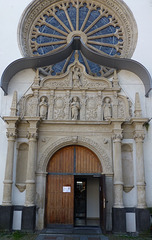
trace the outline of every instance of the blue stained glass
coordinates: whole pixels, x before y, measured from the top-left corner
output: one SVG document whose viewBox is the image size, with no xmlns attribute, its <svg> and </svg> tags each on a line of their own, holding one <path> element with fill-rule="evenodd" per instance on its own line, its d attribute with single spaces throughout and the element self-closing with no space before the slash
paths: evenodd
<svg viewBox="0 0 152 240">
<path fill-rule="evenodd" d="M 61 46 L 62 44 L 58 45 L 54 45 L 48 46 L 44 47 L 46 46 L 40 47 L 38 48 L 37 52 L 41 55 L 48 53 L 57 48 Z"/>
<path fill-rule="evenodd" d="M 61 30 L 64 31 L 65 31 L 65 30 L 57 20 L 53 17 L 46 17 L 46 22 Z M 51 29 L 51 26 L 50 27 Z"/>
<path fill-rule="evenodd" d="M 104 45 L 108 44 L 115 45 L 119 43 L 117 42 L 121 42 L 124 40 L 118 38 L 114 36 L 108 36 L 104 37 L 106 34 L 113 35 L 119 27 L 115 27 L 111 25 L 107 27 L 104 26 L 109 23 L 111 17 L 110 15 L 107 17 L 103 16 L 87 32 L 88 33 L 103 26 L 103 28 L 103 29 L 92 34 L 88 37 L 97 36 L 101 37 L 94 39 L 88 39 L 88 41 L 92 41 L 97 42 Z M 43 36 L 43 32 L 44 33 L 55 35 L 64 36 L 59 32 L 46 25 L 45 24 L 41 26 L 35 26 L 41 34 L 36 38 L 33 37 L 32 42 L 36 41 L 39 44 L 52 43 L 58 41 L 58 42 L 64 40 L 56 37 Z M 95 44 L 90 44 L 95 48 L 100 50 L 100 51 L 112 56 L 115 55 L 121 55 L 121 53 L 116 51 L 115 47 L 104 46 Z M 76 29 L 76 17 L 77 11 L 75 7 L 70 2 L 67 10 L 68 14 L 75 31 Z M 46 54 L 59 47 L 63 45 L 63 42 L 62 44 L 46 46 L 39 47 L 38 50 L 33 52 L 33 54 L 38 54 L 42 55 Z M 79 31 L 86 18 L 87 14 L 89 10 L 86 3 L 79 8 Z M 44 15 L 46 23 L 47 23 L 65 32 L 67 32 L 65 28 L 58 22 L 55 17 L 51 16 Z M 89 27 L 100 15 L 99 8 L 95 9 L 97 10 L 92 10 L 84 27 L 83 31 Z M 72 32 L 69 22 L 64 11 L 56 7 L 56 15 L 68 29 Z M 101 76 L 101 71 L 100 73 L 101 68 L 100 66 L 88 60 L 87 61 L 89 66 L 92 73 L 98 76 Z M 61 72 L 64 66 L 66 60 L 65 60 L 52 66 L 52 75 L 56 75 L 57 73 Z M 86 68 L 86 72 L 88 73 L 88 70 L 86 66 L 80 51 L 79 51 L 79 62 L 83 64 Z M 74 59 L 75 51 L 73 53 L 70 59 L 67 67 L 74 62 L 75 58 Z"/>
<path fill-rule="evenodd" d="M 52 38 L 54 37 L 49 38 L 51 37 L 40 36 L 38 38 L 37 36 L 36 42 L 40 44 L 41 43 L 46 43 L 51 42 L 62 41 L 62 39 Z"/>
<path fill-rule="evenodd" d="M 63 60 L 63 61 L 53 65 L 52 70 L 53 70 L 51 75 L 54 76 L 58 73 L 60 73 L 62 70 L 64 66 L 66 60 Z"/>
<path fill-rule="evenodd" d="M 69 28 L 67 29 L 71 29 L 68 21 L 64 11 L 62 10 L 58 10 L 60 9 L 56 8 L 57 10 L 56 14 L 59 19 Z"/>
<path fill-rule="evenodd" d="M 101 76 L 100 69 L 101 69 L 100 66 L 88 60 L 87 61 L 92 73 L 98 75 L 96 76 Z"/>
<path fill-rule="evenodd" d="M 53 30 L 53 29 L 46 26 L 47 25 L 42 25 L 44 26 L 39 27 L 39 31 L 42 33 L 51 33 L 49 34 L 64 36 L 62 34 L 57 31 Z"/>
<path fill-rule="evenodd" d="M 100 12 L 98 11 L 92 10 L 94 11 L 91 11 L 90 15 L 85 26 L 84 30 L 89 26 L 90 26 L 93 21 L 100 15 Z"/>
<path fill-rule="evenodd" d="M 80 29 L 84 21 L 86 16 L 87 16 L 88 11 L 88 7 L 87 9 L 86 4 L 84 4 L 84 6 L 79 9 L 79 29 Z"/>
<path fill-rule="evenodd" d="M 88 33 L 96 29 L 101 27 L 102 26 L 107 25 L 105 24 L 109 23 L 109 18 L 103 17 L 88 31 Z"/>
<path fill-rule="evenodd" d="M 67 9 L 68 13 L 68 14 L 71 20 L 73 26 L 76 31 L 76 8 L 71 5 L 73 4 L 68 4 L 71 6 Z"/>
</svg>

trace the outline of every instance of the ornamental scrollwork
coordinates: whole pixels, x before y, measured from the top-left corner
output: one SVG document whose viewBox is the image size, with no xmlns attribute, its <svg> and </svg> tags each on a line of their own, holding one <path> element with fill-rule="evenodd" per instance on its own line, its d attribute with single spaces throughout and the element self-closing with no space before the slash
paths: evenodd
<svg viewBox="0 0 152 240">
<path fill-rule="evenodd" d="M 37 140 L 38 138 L 38 132 L 33 132 L 35 133 L 29 132 L 28 132 L 26 136 L 28 139 L 33 139 Z"/>
<path fill-rule="evenodd" d="M 113 142 L 121 142 L 121 141 L 123 138 L 123 134 L 121 133 L 114 133 L 112 137 L 113 138 Z"/>
<path fill-rule="evenodd" d="M 17 136 L 17 130 L 16 130 L 12 132 L 9 131 L 7 132 L 6 133 L 7 138 L 16 138 Z"/>
<path fill-rule="evenodd" d="M 145 137 L 145 136 L 144 132 L 138 132 L 134 133 L 134 138 L 136 142 L 143 142 Z"/>
</svg>

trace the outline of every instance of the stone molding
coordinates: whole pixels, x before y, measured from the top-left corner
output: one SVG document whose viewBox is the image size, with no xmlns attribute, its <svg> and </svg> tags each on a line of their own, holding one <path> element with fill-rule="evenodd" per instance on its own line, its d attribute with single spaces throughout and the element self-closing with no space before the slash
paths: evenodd
<svg viewBox="0 0 152 240">
<path fill-rule="evenodd" d="M 47 165 L 50 159 L 56 151 L 63 147 L 70 145 L 76 144 L 84 146 L 88 148 L 94 152 L 96 154 L 100 161 L 103 169 L 103 174 L 111 174 L 113 173 L 112 164 L 110 158 L 104 149 L 104 146 L 99 145 L 98 143 L 94 141 L 89 138 L 82 137 L 76 136 L 73 136 L 69 137 L 65 137 L 58 140 L 54 142 L 43 152 L 41 157 L 37 166 L 37 172 L 46 172 Z"/>
</svg>

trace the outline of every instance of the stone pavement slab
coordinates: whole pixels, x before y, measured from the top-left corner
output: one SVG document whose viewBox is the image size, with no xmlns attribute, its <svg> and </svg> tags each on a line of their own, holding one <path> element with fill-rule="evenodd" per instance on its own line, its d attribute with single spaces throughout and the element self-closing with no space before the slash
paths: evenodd
<svg viewBox="0 0 152 240">
<path fill-rule="evenodd" d="M 36 239 L 37 240 L 108 240 L 108 237 L 105 236 L 101 234 L 102 235 L 72 235 L 74 234 L 70 235 L 72 234 L 67 235 L 63 234 L 42 234 L 44 233 L 40 234 L 39 235 Z"/>
</svg>

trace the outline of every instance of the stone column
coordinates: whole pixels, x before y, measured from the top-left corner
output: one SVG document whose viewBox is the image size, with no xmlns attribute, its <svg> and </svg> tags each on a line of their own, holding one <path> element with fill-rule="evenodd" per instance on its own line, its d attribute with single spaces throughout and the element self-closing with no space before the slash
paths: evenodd
<svg viewBox="0 0 152 240">
<path fill-rule="evenodd" d="M 134 137 L 136 145 L 136 175 L 137 195 L 137 199 L 136 218 L 136 229 L 138 232 L 145 231 L 149 230 L 150 226 L 150 219 L 149 210 L 147 209 L 146 202 L 145 183 L 145 179 L 144 160 L 143 146 L 144 136 L 144 131 L 143 124 L 148 120 L 146 119 L 141 118 L 143 119 L 136 118 L 138 119 L 133 119 L 134 131 Z"/>
<path fill-rule="evenodd" d="M 113 231 L 116 232 L 125 232 L 126 230 L 126 222 L 125 211 L 123 203 L 123 180 L 122 169 L 121 150 L 122 131 L 121 126 L 122 122 L 114 122 L 113 125 L 113 157 L 114 177 L 114 200 L 112 216 L 113 218 Z"/>
<path fill-rule="evenodd" d="M 113 155 L 114 173 L 114 207 L 119 208 L 123 208 L 123 184 L 122 167 L 121 152 L 121 148 L 122 132 L 121 125 L 120 123 L 119 129 L 114 129 L 113 142 L 113 150 L 114 154 Z"/>
<path fill-rule="evenodd" d="M 146 207 L 146 203 L 145 186 L 145 180 L 144 163 L 143 145 L 144 137 L 144 135 L 143 126 L 138 125 L 138 126 L 136 125 L 134 134 L 134 138 L 136 143 L 136 162 L 137 180 L 137 208 L 144 208 Z M 139 130 L 140 129 L 142 130 Z"/>
<path fill-rule="evenodd" d="M 19 118 L 14 116 L 9 116 L 11 117 L 4 117 L 4 120 L 8 123 L 7 132 L 8 141 L 7 154 L 5 172 L 4 184 L 3 193 L 3 197 L 2 204 L 0 207 L 0 229 L 7 230 L 12 230 L 13 215 L 12 196 L 12 189 L 13 177 L 13 173 L 14 153 L 14 146 L 17 133 L 16 127 L 18 122 Z"/>
<path fill-rule="evenodd" d="M 35 177 L 36 167 L 37 149 L 37 141 L 38 135 L 37 131 L 38 131 L 37 125 L 38 127 L 39 118 L 33 118 L 35 119 L 30 118 L 32 119 L 28 119 L 28 121 L 30 125 L 28 136 L 29 140 L 29 144 L 28 159 L 27 168 L 26 185 L 26 193 L 25 206 L 29 207 L 30 206 L 34 206 L 35 204 L 35 181 L 36 175 Z"/>
<path fill-rule="evenodd" d="M 38 209 L 37 212 L 37 228 L 38 230 L 42 230 L 45 226 L 44 222 L 45 206 L 45 199 L 46 183 L 46 179 L 47 173 L 45 172 L 37 172 L 36 175 L 37 180 L 36 181 L 37 184 L 36 189 L 36 204 Z"/>
<path fill-rule="evenodd" d="M 16 124 L 18 120 L 18 117 L 4 117 L 4 120 L 8 123 L 7 134 L 8 141 L 7 156 L 6 160 L 5 175 L 4 181 L 3 198 L 2 205 L 8 206 L 12 205 L 12 191 L 13 175 L 13 171 L 14 153 L 14 145 L 16 137 Z"/>
</svg>

